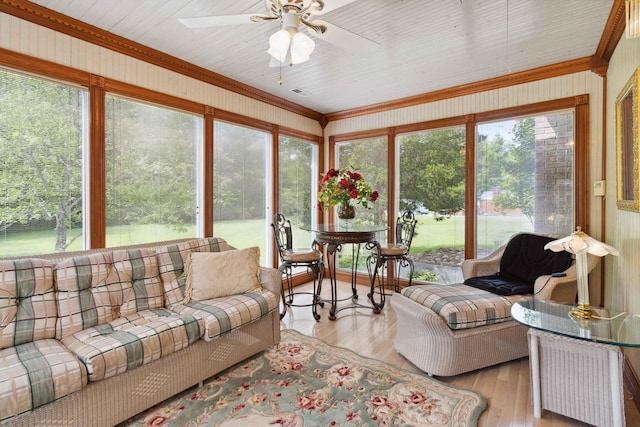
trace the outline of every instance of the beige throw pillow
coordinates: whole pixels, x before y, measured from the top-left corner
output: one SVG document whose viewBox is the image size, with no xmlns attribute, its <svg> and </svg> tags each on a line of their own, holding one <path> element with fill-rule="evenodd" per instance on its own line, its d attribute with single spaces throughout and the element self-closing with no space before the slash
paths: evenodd
<svg viewBox="0 0 640 427">
<path fill-rule="evenodd" d="M 225 296 L 233 295 L 255 290 L 260 288 L 259 275 L 259 268 L 260 250 L 258 246 L 244 249 L 215 252 L 191 252 L 186 261 L 185 270 L 187 277 L 184 303 L 194 300 L 205 300 Z"/>
</svg>

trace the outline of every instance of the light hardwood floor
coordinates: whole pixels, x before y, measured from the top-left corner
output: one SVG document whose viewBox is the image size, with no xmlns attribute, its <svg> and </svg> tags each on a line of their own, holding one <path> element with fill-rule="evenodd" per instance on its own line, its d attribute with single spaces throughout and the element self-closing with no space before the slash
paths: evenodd
<svg viewBox="0 0 640 427">
<path fill-rule="evenodd" d="M 294 329 L 302 333 L 319 338 L 330 344 L 349 349 L 361 355 L 384 361 L 398 367 L 415 372 L 422 372 L 394 350 L 394 342 L 397 325 L 396 315 L 388 300 L 382 313 L 375 315 L 371 310 L 351 308 L 338 312 L 336 321 L 328 320 L 329 310 L 328 305 L 318 311 L 322 317 L 318 323 L 312 317 L 310 307 L 291 307 L 281 322 L 281 329 Z M 437 379 L 451 385 L 473 390 L 483 396 L 487 401 L 487 408 L 480 417 L 478 425 L 488 427 L 513 426 L 581 426 L 586 424 L 545 410 L 541 419 L 534 418 L 531 402 L 531 394 L 528 359 L 524 358 L 496 366 L 452 377 L 438 377 Z M 625 410 L 627 426 L 640 426 L 640 416 L 627 391 L 625 391 Z M 338 282 L 339 298 L 349 297 L 350 292 L 350 284 Z M 329 299 L 331 293 L 326 281 L 323 287 L 322 297 Z M 366 299 L 367 288 L 358 286 L 359 299 Z M 309 283 L 296 288 L 296 291 L 309 291 L 313 288 Z M 303 302 L 311 296 L 302 295 L 296 298 L 296 303 Z M 339 306 L 348 304 L 347 300 Z"/>
</svg>

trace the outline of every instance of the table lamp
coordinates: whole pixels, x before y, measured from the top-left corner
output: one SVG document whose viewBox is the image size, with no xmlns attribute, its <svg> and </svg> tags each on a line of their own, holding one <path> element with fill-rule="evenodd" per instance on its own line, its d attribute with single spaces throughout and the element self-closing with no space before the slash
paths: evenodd
<svg viewBox="0 0 640 427">
<path fill-rule="evenodd" d="M 569 236 L 547 243 L 544 248 L 557 252 L 564 250 L 575 255 L 576 259 L 577 285 L 578 297 L 578 307 L 570 311 L 571 316 L 578 319 L 593 319 L 595 318 L 589 306 L 588 269 L 587 253 L 601 257 L 611 253 L 616 256 L 620 253 L 611 246 L 592 238 L 582 231 L 578 225 L 575 232 Z"/>
</svg>

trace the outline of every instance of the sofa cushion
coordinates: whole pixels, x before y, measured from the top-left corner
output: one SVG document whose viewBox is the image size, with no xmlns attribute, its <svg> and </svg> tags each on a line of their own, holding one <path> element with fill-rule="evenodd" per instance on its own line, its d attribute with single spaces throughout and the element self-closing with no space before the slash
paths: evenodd
<svg viewBox="0 0 640 427">
<path fill-rule="evenodd" d="M 495 294 L 504 296 L 530 294 L 534 292 L 534 284 L 532 283 L 504 279 L 501 275 L 497 274 L 496 275 L 472 277 L 465 280 L 464 284 L 473 287 L 487 291 Z"/>
<path fill-rule="evenodd" d="M 59 339 L 81 330 L 109 322 L 123 315 L 133 314 L 137 311 L 163 307 L 163 289 L 160 280 L 155 252 L 150 249 L 136 249 L 100 253 L 70 258 L 56 265 L 54 271 L 59 317 L 56 337 Z"/>
<path fill-rule="evenodd" d="M 250 247 L 250 248 L 217 252 L 192 252 L 187 256 L 186 271 L 187 278 L 184 303 L 188 303 L 191 300 L 204 300 L 243 293 L 259 289 L 260 285 L 259 277 L 260 271 L 260 251 L 258 247 Z"/>
<path fill-rule="evenodd" d="M 0 260 L 0 349 L 22 344 L 37 340 L 54 337 L 57 318 L 57 310 L 54 293 L 53 270 L 53 264 L 45 260 L 40 259 Z"/>
<path fill-rule="evenodd" d="M 512 320 L 510 313 L 511 307 L 514 303 L 525 298 L 523 295 L 502 296 L 462 284 L 455 285 L 422 285 L 407 287 L 401 291 L 404 296 L 430 309 L 441 316 L 451 329 L 463 329 Z"/>
<path fill-rule="evenodd" d="M 182 314 L 189 314 L 203 319 L 205 326 L 204 340 L 209 341 L 244 325 L 259 319 L 274 310 L 278 310 L 279 296 L 269 290 L 261 289 L 241 294 L 223 297 L 202 301 L 192 301 L 186 304 L 174 306 L 173 310 Z"/>
<path fill-rule="evenodd" d="M 87 375 L 83 364 L 58 341 L 53 339 L 43 339 L 36 341 L 0 350 L 0 420 L 28 411 L 80 390 L 87 384 Z"/>
<path fill-rule="evenodd" d="M 195 239 L 175 245 L 171 245 L 160 248 L 156 251 L 157 262 L 160 276 L 164 290 L 165 306 L 171 308 L 182 303 L 185 297 L 186 281 L 186 275 L 184 273 L 187 257 L 192 251 L 199 252 L 218 252 L 233 249 L 224 239 L 212 237 L 212 238 Z"/>
<path fill-rule="evenodd" d="M 127 316 L 123 316 L 107 323 L 84 329 L 62 339 L 62 343 L 86 365 L 89 381 L 96 381 L 116 375 L 154 361 L 185 348 L 199 339 L 204 331 L 204 323 L 202 319 L 186 314 L 176 314 L 164 308 L 137 312 Z"/>
</svg>

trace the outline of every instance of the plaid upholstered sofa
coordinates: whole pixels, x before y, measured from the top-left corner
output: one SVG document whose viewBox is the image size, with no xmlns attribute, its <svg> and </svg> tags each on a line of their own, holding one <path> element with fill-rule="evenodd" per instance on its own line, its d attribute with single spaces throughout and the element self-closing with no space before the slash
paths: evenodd
<svg viewBox="0 0 640 427">
<path fill-rule="evenodd" d="M 548 236 L 523 233 L 514 235 L 508 243 L 484 258 L 464 260 L 462 267 L 465 283 L 449 285 L 433 284 L 413 286 L 405 288 L 391 299 L 391 304 L 398 317 L 398 329 L 394 344 L 397 351 L 419 368 L 431 375 L 452 376 L 523 357 L 528 356 L 527 328 L 511 318 L 511 306 L 517 301 L 530 297 L 565 302 L 573 302 L 576 294 L 576 264 L 555 259 L 556 253 L 543 250 L 544 244 L 554 239 Z M 598 258 L 590 255 L 588 259 L 590 272 L 597 264 Z M 514 291 L 503 292 L 509 288 L 503 282 L 515 278 Z M 513 250 L 517 240 L 519 252 L 505 255 L 505 251 Z M 498 282 L 494 292 L 486 282 Z M 481 278 L 479 288 L 468 285 L 477 281 Z"/>
<path fill-rule="evenodd" d="M 282 284 L 278 269 L 257 267 L 256 288 L 205 300 L 190 300 L 187 294 L 190 290 L 185 269 L 195 253 L 230 251 L 234 249 L 221 238 L 206 238 L 114 249 L 105 249 L 0 261 L 0 425 L 30 425 L 109 426 L 117 424 L 146 409 L 279 342 L 280 338 L 278 303 Z"/>
</svg>

